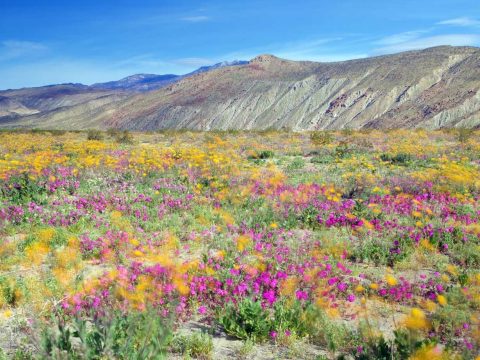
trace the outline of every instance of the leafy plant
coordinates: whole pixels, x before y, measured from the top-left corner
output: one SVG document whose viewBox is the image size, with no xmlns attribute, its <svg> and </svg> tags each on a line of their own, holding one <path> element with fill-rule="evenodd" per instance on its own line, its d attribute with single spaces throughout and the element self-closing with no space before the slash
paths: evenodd
<svg viewBox="0 0 480 360">
<path fill-rule="evenodd" d="M 43 196 L 47 191 L 45 187 L 38 182 L 32 179 L 26 172 L 22 174 L 17 176 L 12 176 L 8 181 L 3 183 L 1 187 L 1 193 L 3 197 L 13 204 L 24 204 L 33 201 L 37 203 L 43 203 Z"/>
<path fill-rule="evenodd" d="M 142 312 L 133 312 L 125 316 L 119 313 L 104 317 L 91 319 L 84 318 L 75 318 L 70 320 L 61 318 L 55 320 L 55 326 L 44 329 L 41 341 L 42 358 L 95 359 L 101 359 L 107 357 L 113 357 L 123 359 L 156 359 L 164 357 L 172 337 L 170 328 L 167 321 L 152 311 Z"/>
<path fill-rule="evenodd" d="M 265 340 L 268 336 L 270 328 L 270 325 L 268 313 L 263 309 L 260 302 L 249 299 L 245 299 L 236 306 L 231 305 L 227 306 L 224 313 L 220 318 L 219 322 L 224 328 L 227 334 L 243 340 L 251 339 L 254 341 L 260 341 Z"/>
<path fill-rule="evenodd" d="M 198 359 L 210 359 L 213 349 L 213 344 L 212 337 L 208 333 L 202 332 L 196 332 L 189 335 L 183 335 L 175 336 L 172 341 L 171 348 L 172 352 L 177 352 Z"/>
</svg>

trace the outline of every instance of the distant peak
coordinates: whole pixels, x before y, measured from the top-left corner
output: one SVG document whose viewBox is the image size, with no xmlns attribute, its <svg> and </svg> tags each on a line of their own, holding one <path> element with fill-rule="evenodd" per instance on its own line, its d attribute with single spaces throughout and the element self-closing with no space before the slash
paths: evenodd
<svg viewBox="0 0 480 360">
<path fill-rule="evenodd" d="M 250 61 L 252 63 L 270 63 L 276 61 L 281 61 L 281 59 L 273 55 L 269 54 L 263 54 L 257 56 Z"/>
</svg>

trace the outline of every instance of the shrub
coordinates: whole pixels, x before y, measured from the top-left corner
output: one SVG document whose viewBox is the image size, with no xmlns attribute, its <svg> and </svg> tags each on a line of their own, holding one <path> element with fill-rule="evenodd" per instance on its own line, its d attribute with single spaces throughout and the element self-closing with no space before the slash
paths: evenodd
<svg viewBox="0 0 480 360">
<path fill-rule="evenodd" d="M 113 128 L 109 128 L 106 132 L 109 137 L 114 138 L 115 138 L 121 134 L 120 130 Z"/>
<path fill-rule="evenodd" d="M 394 155 L 387 154 L 383 153 L 385 154 L 381 154 L 380 159 L 385 162 L 389 162 L 393 164 L 399 164 L 403 165 L 406 164 L 412 160 L 411 154 L 401 153 Z"/>
<path fill-rule="evenodd" d="M 287 165 L 287 170 L 292 171 L 302 169 L 305 165 L 305 161 L 301 158 L 296 157 L 291 163 Z"/>
<path fill-rule="evenodd" d="M 249 156 L 248 159 L 253 160 L 263 160 L 274 157 L 274 152 L 269 150 L 262 150 L 264 151 L 257 152 L 254 154 Z"/>
<path fill-rule="evenodd" d="M 178 353 L 198 359 L 210 359 L 213 349 L 213 344 L 212 337 L 208 334 L 204 332 L 196 332 L 188 336 L 184 335 L 180 335 L 173 338 L 171 346 L 171 350 Z"/>
<path fill-rule="evenodd" d="M 254 341 L 263 341 L 268 337 L 270 328 L 268 314 L 262 307 L 260 302 L 249 299 L 246 299 L 238 304 L 238 308 L 232 305 L 227 306 L 223 316 L 221 316 L 219 322 L 224 328 L 226 333 L 237 338 L 244 340 L 250 339 Z"/>
<path fill-rule="evenodd" d="M 127 144 L 132 144 L 133 142 L 133 135 L 127 130 L 123 130 L 125 131 L 119 132 L 116 136 L 116 140 L 118 143 Z"/>
<path fill-rule="evenodd" d="M 87 140 L 95 140 L 100 141 L 104 139 L 104 135 L 103 134 L 100 130 L 92 129 L 87 131 Z"/>
<path fill-rule="evenodd" d="M 33 201 L 39 204 L 44 204 L 43 195 L 47 192 L 46 188 L 42 184 L 37 182 L 29 177 L 28 173 L 24 173 L 17 176 L 13 176 L 6 182 L 4 184 L 0 184 L 0 195 L 14 204 L 24 204 Z"/>
<path fill-rule="evenodd" d="M 456 140 L 463 144 L 467 142 L 473 135 L 474 134 L 474 130 L 470 128 L 458 128 L 456 134 Z"/>
<path fill-rule="evenodd" d="M 324 146 L 328 145 L 333 141 L 333 137 L 331 133 L 330 132 L 322 131 L 315 131 L 310 134 L 310 140 L 315 147 Z"/>
<path fill-rule="evenodd" d="M 348 145 L 347 142 L 343 141 L 341 141 L 337 147 L 335 149 L 335 153 L 338 158 L 344 158 L 351 150 Z"/>
</svg>

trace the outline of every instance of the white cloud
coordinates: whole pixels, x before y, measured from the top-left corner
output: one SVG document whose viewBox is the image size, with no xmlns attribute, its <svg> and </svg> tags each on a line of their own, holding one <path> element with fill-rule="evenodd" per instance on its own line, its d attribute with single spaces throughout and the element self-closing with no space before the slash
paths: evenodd
<svg viewBox="0 0 480 360">
<path fill-rule="evenodd" d="M 202 15 L 203 16 L 192 16 L 182 17 L 181 20 L 183 21 L 195 23 L 209 21 L 210 19 L 210 17 Z"/>
<path fill-rule="evenodd" d="M 27 41 L 7 40 L 0 43 L 0 61 L 12 60 L 17 58 L 26 56 L 37 55 L 45 52 L 49 48 L 41 43 Z"/>
<path fill-rule="evenodd" d="M 392 35 L 384 37 L 374 42 L 374 44 L 381 45 L 392 45 L 402 43 L 413 40 L 418 38 L 423 34 L 429 32 L 426 30 L 417 30 L 413 31 L 410 31 Z"/>
<path fill-rule="evenodd" d="M 465 27 L 480 26 L 480 21 L 469 17 L 461 17 L 457 18 L 450 19 L 436 23 L 439 25 L 443 25 L 456 26 Z"/>
<path fill-rule="evenodd" d="M 480 34 L 447 34 L 443 35 L 440 35 L 424 37 L 419 37 L 404 41 L 400 41 L 396 43 L 391 43 L 373 50 L 373 54 L 386 54 L 412 50 L 416 50 L 445 45 L 458 46 L 476 46 L 480 44 Z"/>
</svg>

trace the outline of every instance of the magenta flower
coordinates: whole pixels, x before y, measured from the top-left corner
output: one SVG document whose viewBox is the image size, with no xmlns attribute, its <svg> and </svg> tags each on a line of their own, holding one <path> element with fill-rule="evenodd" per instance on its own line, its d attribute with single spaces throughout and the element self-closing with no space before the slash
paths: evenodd
<svg viewBox="0 0 480 360">
<path fill-rule="evenodd" d="M 308 295 L 305 291 L 297 290 L 296 293 L 296 298 L 299 300 L 308 300 Z"/>
<path fill-rule="evenodd" d="M 276 300 L 276 296 L 274 290 L 269 290 L 263 293 L 263 298 L 267 301 L 268 301 L 271 306 Z"/>
<path fill-rule="evenodd" d="M 198 313 L 202 315 L 206 313 L 206 307 L 204 306 L 200 306 L 198 309 Z"/>
</svg>

